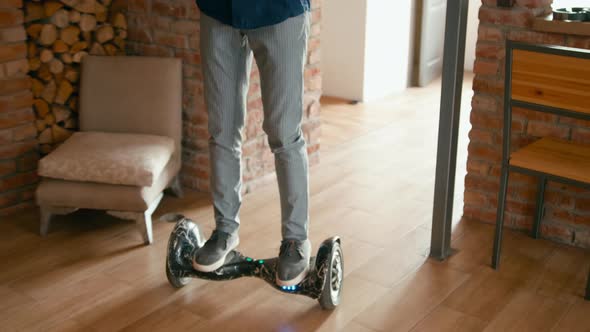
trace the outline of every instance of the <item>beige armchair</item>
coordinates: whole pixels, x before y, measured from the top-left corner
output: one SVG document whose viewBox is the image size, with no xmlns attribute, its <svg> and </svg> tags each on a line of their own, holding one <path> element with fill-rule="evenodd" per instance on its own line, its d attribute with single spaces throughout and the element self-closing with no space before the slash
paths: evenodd
<svg viewBox="0 0 590 332">
<path fill-rule="evenodd" d="M 106 210 L 109 214 L 136 222 L 147 245 L 153 241 L 151 216 L 162 198 L 164 189 L 169 188 L 178 196 L 182 195 L 178 174 L 181 166 L 182 70 L 180 59 L 147 57 L 107 57 L 87 56 L 82 63 L 79 119 L 81 129 L 51 153 L 40 160 L 38 172 L 42 179 L 36 193 L 36 200 L 41 212 L 40 233 L 46 236 L 53 215 L 70 213 L 80 208 Z"/>
</svg>

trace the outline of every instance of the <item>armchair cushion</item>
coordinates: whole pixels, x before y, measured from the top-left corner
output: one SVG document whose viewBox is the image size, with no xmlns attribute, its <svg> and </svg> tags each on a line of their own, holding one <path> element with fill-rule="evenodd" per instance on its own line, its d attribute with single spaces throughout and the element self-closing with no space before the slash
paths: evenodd
<svg viewBox="0 0 590 332">
<path fill-rule="evenodd" d="M 154 135 L 95 132 L 77 132 L 54 151 L 39 161 L 39 171 L 40 176 L 56 179 L 85 182 L 146 187 L 151 187 L 158 178 L 168 163 L 175 150 L 175 143 L 172 138 Z"/>
</svg>

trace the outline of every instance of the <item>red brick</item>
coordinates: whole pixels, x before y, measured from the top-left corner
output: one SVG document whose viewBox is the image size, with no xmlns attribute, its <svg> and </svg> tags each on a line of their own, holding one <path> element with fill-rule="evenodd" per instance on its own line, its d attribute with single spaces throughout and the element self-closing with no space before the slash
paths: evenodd
<svg viewBox="0 0 590 332">
<path fill-rule="evenodd" d="M 573 244 L 578 247 L 589 249 L 590 249 L 590 230 L 576 230 L 575 233 L 575 239 Z"/>
<path fill-rule="evenodd" d="M 464 213 L 465 217 L 478 221 L 489 223 L 495 223 L 496 219 L 496 209 L 485 209 L 480 206 L 472 206 L 466 205 L 464 209 Z"/>
<path fill-rule="evenodd" d="M 571 228 L 559 223 L 541 223 L 541 232 L 542 236 L 552 239 L 556 239 L 562 242 L 567 243 L 571 243 L 573 233 Z"/>
<path fill-rule="evenodd" d="M 151 32 L 147 28 L 133 27 L 130 26 L 128 30 L 128 39 L 132 41 L 135 41 L 147 43 L 152 43 L 154 39 Z M 143 45 L 141 46 L 149 48 L 154 46 L 156 45 Z M 149 55 L 151 54 L 147 54 L 145 55 Z M 158 54 L 153 54 L 156 55 Z"/>
<path fill-rule="evenodd" d="M 185 2 L 181 2 L 165 1 L 154 0 L 152 6 L 152 13 L 158 15 L 164 16 L 168 16 L 180 18 L 187 17 L 187 13 L 188 13 L 187 9 L 184 5 Z"/>
<path fill-rule="evenodd" d="M 196 21 L 188 20 L 179 20 L 171 23 L 170 30 L 174 33 L 186 35 L 195 35 L 199 33 L 200 29 L 200 25 Z"/>
<path fill-rule="evenodd" d="M 21 60 L 16 60 L 7 62 L 3 64 L 4 69 L 5 73 L 5 78 L 22 77 L 29 72 L 29 63 L 27 59 L 19 59 Z"/>
<path fill-rule="evenodd" d="M 572 141 L 583 144 L 590 144 L 590 129 L 578 128 L 573 128 L 572 131 Z"/>
<path fill-rule="evenodd" d="M 479 16 L 480 22 L 496 24 L 509 26 L 524 27 L 530 26 L 533 18 L 533 14 L 528 10 L 520 8 L 505 9 L 501 8 L 488 7 L 482 6 L 479 11 Z"/>
<path fill-rule="evenodd" d="M 0 179 L 0 192 L 4 192 L 10 190 L 11 190 L 36 183 L 38 179 L 36 172 L 30 172 L 26 173 L 20 173 Z"/>
<path fill-rule="evenodd" d="M 513 118 L 522 119 L 535 120 L 539 120 L 545 122 L 557 122 L 559 116 L 549 113 L 539 112 L 527 109 L 517 107 L 513 107 L 512 114 Z"/>
<path fill-rule="evenodd" d="M 128 7 L 130 11 L 146 12 L 148 7 L 149 0 L 128 0 Z"/>
<path fill-rule="evenodd" d="M 480 24 L 478 28 L 478 40 L 481 41 L 489 41 L 496 42 L 503 41 L 504 39 L 504 33 L 499 27 L 491 25 L 486 25 Z M 478 47 L 480 46 L 478 42 Z"/>
<path fill-rule="evenodd" d="M 532 136 L 539 137 L 545 137 L 549 136 L 564 139 L 569 139 L 570 128 L 568 127 L 561 126 L 556 123 L 550 123 L 538 121 L 529 121 L 527 128 L 527 134 Z"/>
<path fill-rule="evenodd" d="M 488 130 L 500 130 L 503 126 L 503 120 L 499 116 L 499 114 L 482 111 L 474 108 L 470 114 L 470 122 L 473 128 L 482 128 Z"/>
<path fill-rule="evenodd" d="M 0 113 L 0 129 L 5 128 L 9 128 L 26 123 L 31 122 L 35 120 L 35 116 L 32 109 L 23 109 L 25 110 L 20 110 L 12 112 L 6 112 Z"/>
<path fill-rule="evenodd" d="M 513 30 L 509 32 L 508 37 L 509 40 L 525 42 L 542 44 L 561 45 L 565 45 L 565 36 L 560 34 L 544 33 L 542 32 Z"/>
<path fill-rule="evenodd" d="M 178 48 L 184 48 L 188 47 L 187 35 L 176 34 L 157 30 L 154 33 L 154 41 L 156 44 Z"/>
<path fill-rule="evenodd" d="M 574 36 L 568 35 L 566 41 L 566 46 L 571 47 L 586 49 L 590 49 L 590 37 L 586 37 Z"/>
<path fill-rule="evenodd" d="M 12 173 L 16 172 L 16 162 L 13 160 L 7 160 L 3 161 L 0 161 L 0 177 L 2 177 Z"/>
<path fill-rule="evenodd" d="M 31 141 L 9 144 L 4 144 L 0 146 L 0 160 L 5 159 L 10 159 L 15 158 L 31 151 L 33 151 L 37 148 L 38 144 L 36 140 L 35 141 Z"/>
<path fill-rule="evenodd" d="M 476 49 L 476 56 L 478 59 L 482 58 L 500 60 L 505 58 L 505 49 L 502 44 L 486 42 L 478 42 Z"/>
<path fill-rule="evenodd" d="M 498 78 L 492 79 L 494 78 L 484 78 L 477 74 L 473 81 L 473 90 L 480 93 L 485 93 L 497 96 L 503 97 L 504 91 L 504 84 L 502 79 Z"/>
<path fill-rule="evenodd" d="M 24 21 L 24 16 L 22 10 L 18 10 L 9 8 L 5 8 L 5 6 L 1 6 L 0 9 L 0 27 L 4 27 L 11 26 L 23 23 Z"/>
<path fill-rule="evenodd" d="M 480 59 L 476 59 L 474 65 L 474 73 L 476 74 L 487 75 L 494 75 L 498 74 L 499 70 L 499 65 L 497 61 L 491 61 Z"/>
<path fill-rule="evenodd" d="M 27 90 L 31 88 L 31 81 L 29 77 L 23 77 L 19 78 L 15 78 L 3 80 L 0 80 L 0 96 L 5 95 L 11 94 L 16 92 L 20 92 L 24 90 Z"/>
<path fill-rule="evenodd" d="M 16 127 L 12 129 L 13 133 L 13 139 L 15 142 L 36 138 L 37 134 L 37 130 L 34 124 L 33 123 L 29 123 L 22 126 Z"/>
<path fill-rule="evenodd" d="M 515 1 L 518 6 L 530 8 L 543 8 L 551 5 L 553 1 L 554 0 L 515 0 Z"/>
<path fill-rule="evenodd" d="M 10 112 L 12 112 L 26 108 L 31 108 L 33 101 L 33 97 L 31 92 L 27 90 L 27 92 L 16 95 L 10 96 L 0 96 L 0 114 Z"/>
<path fill-rule="evenodd" d="M 21 8 L 23 7 L 23 3 L 22 0 L 2 0 L 2 2 L 0 2 L 0 8 L 13 8 L 11 9 L 17 8 Z"/>
<path fill-rule="evenodd" d="M 27 40 L 27 37 L 26 32 L 23 26 L 18 26 L 14 27 L 0 28 L 0 41 L 5 43 L 9 43 L 23 41 Z"/>
<path fill-rule="evenodd" d="M 182 58 L 185 64 L 199 65 L 201 62 L 201 55 L 199 51 L 178 50 L 176 50 L 176 57 Z"/>
<path fill-rule="evenodd" d="M 25 172 L 37 169 L 39 158 L 39 156 L 37 152 L 33 152 L 24 155 L 16 160 L 17 170 L 17 171 L 21 172 Z"/>
<path fill-rule="evenodd" d="M 574 200 L 571 194 L 566 192 L 551 190 L 546 190 L 544 199 L 546 204 L 554 206 L 561 209 L 574 209 Z"/>
<path fill-rule="evenodd" d="M 20 43 L 18 44 L 14 44 L 0 45 L 0 62 L 5 62 L 14 60 L 25 59 L 27 55 L 26 43 Z"/>
</svg>

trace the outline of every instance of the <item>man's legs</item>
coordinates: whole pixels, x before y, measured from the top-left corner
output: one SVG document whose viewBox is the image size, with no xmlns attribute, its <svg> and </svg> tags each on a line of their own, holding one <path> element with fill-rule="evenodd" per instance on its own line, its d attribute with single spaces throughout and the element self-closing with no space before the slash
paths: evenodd
<svg viewBox="0 0 590 332">
<path fill-rule="evenodd" d="M 282 230 L 283 244 L 281 248 L 281 257 L 290 250 L 298 254 L 290 255 L 297 259 L 290 262 L 307 270 L 307 262 L 300 262 L 309 259 L 308 223 L 309 217 L 308 165 L 307 150 L 301 127 L 304 86 L 304 67 L 307 56 L 307 41 L 309 30 L 309 14 L 306 13 L 273 26 L 247 31 L 248 41 L 252 49 L 260 71 L 264 116 L 263 130 L 267 133 L 270 146 L 274 155 L 280 195 L 282 218 Z M 281 263 L 288 262 L 279 258 L 279 285 L 283 280 L 285 285 L 298 283 L 304 275 L 297 266 L 294 271 L 282 269 Z M 280 275 L 282 270 L 286 270 L 284 278 Z"/>
<path fill-rule="evenodd" d="M 240 31 L 201 14 L 201 49 L 205 99 L 208 112 L 210 138 L 209 142 L 211 173 L 211 186 L 216 226 L 216 231 L 208 242 L 196 255 L 193 264 L 196 269 L 203 271 L 213 271 L 223 264 L 226 253 L 238 245 L 239 211 L 241 204 L 241 146 L 242 142 L 241 131 L 244 125 L 249 76 L 251 65 L 252 53 Z"/>
</svg>

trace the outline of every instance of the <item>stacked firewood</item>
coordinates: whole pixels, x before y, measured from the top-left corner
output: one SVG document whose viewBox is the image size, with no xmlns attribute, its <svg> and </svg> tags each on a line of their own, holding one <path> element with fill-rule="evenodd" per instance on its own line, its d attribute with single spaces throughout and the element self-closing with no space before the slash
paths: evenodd
<svg viewBox="0 0 590 332">
<path fill-rule="evenodd" d="M 78 93 L 78 85 L 80 73 L 80 63 L 87 54 L 94 55 L 108 56 L 125 54 L 125 42 L 127 35 L 127 24 L 124 12 L 110 9 L 112 0 L 35 0 L 26 2 L 26 14 L 28 41 L 28 54 L 30 74 L 32 78 L 32 89 L 34 97 L 34 106 L 37 117 L 36 124 L 39 135 L 39 141 L 42 153 L 48 153 L 55 147 L 65 140 L 77 129 Z"/>
</svg>

